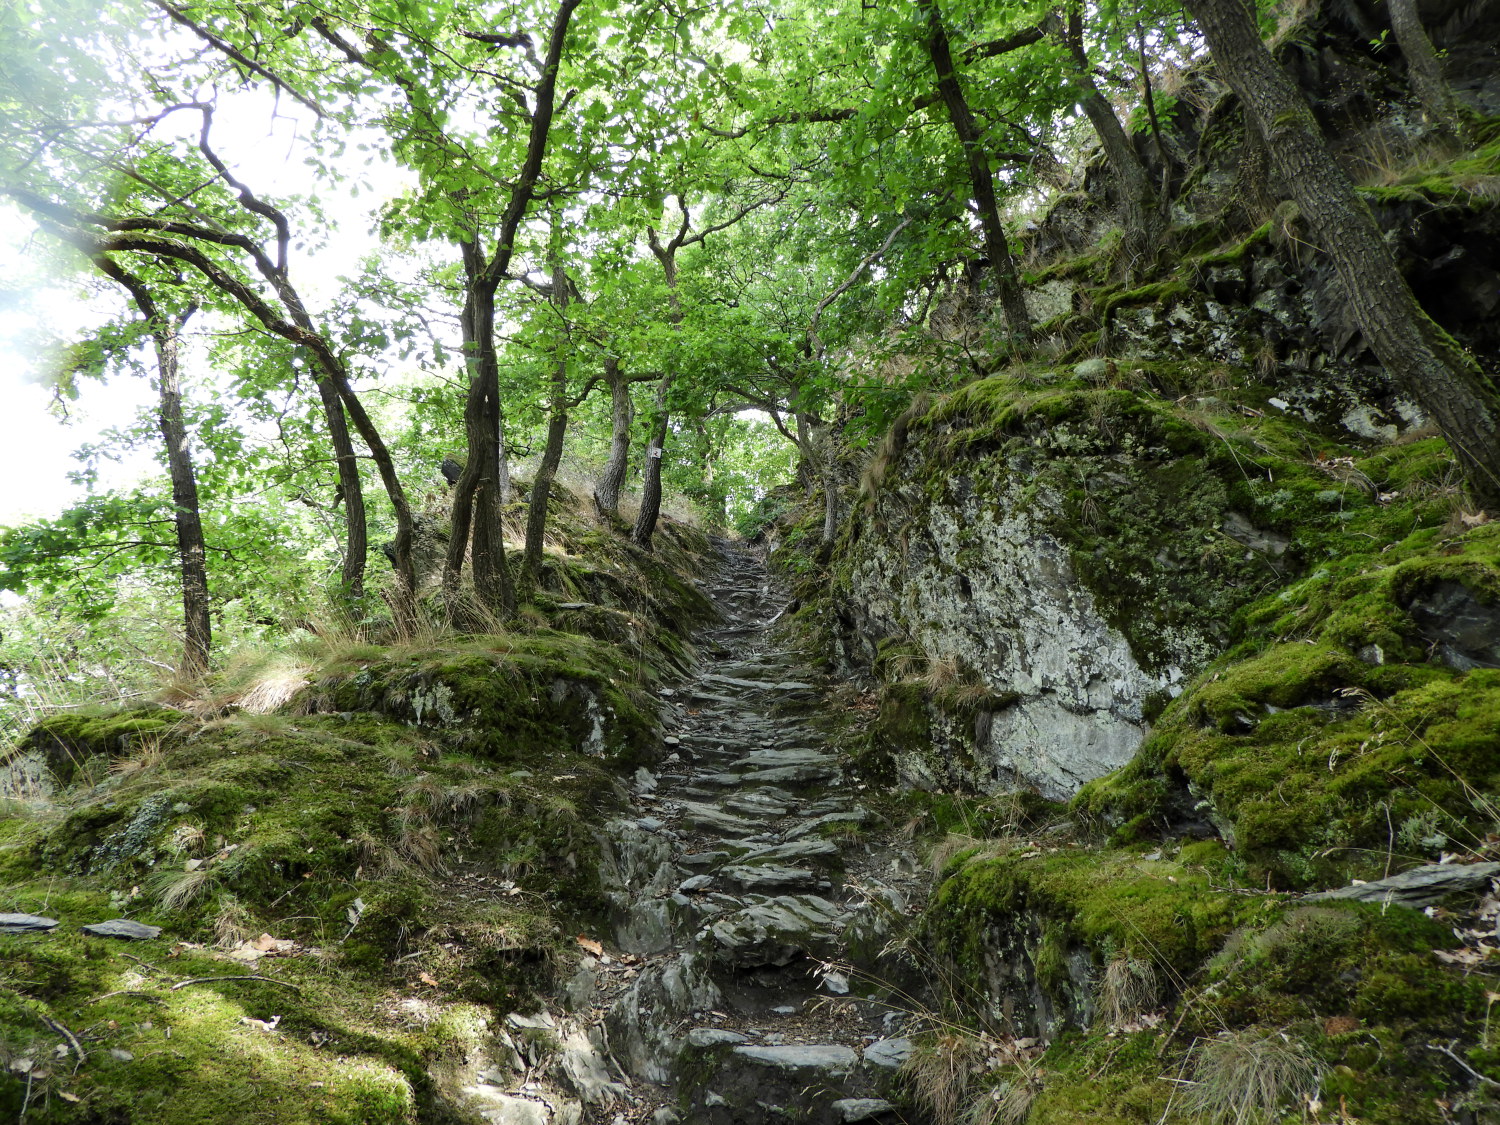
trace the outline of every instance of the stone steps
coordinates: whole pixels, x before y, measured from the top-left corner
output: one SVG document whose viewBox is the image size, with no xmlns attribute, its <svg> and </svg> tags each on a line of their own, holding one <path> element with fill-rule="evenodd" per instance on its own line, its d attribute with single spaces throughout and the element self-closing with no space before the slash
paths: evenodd
<svg viewBox="0 0 1500 1125">
<path fill-rule="evenodd" d="M 633 783 L 637 815 L 612 821 L 601 832 L 601 877 L 617 915 L 607 946 L 640 959 L 624 987 L 602 994 L 606 983 L 620 980 L 590 956 L 567 993 L 577 1011 L 606 1010 L 602 1022 L 574 1031 L 583 1041 L 571 1064 L 586 1121 L 766 1125 L 776 1122 L 917 1122 L 894 1111 L 892 1049 L 883 1019 L 889 1009 L 849 995 L 850 982 L 819 965 L 847 958 L 852 947 L 880 949 L 906 899 L 865 871 L 858 894 L 845 883 L 850 862 L 868 862 L 864 843 L 841 846 L 837 832 L 872 820 L 850 791 L 837 789 L 842 765 L 793 710 L 817 700 L 819 690 L 791 654 L 768 643 L 768 626 L 784 609 L 757 558 L 724 544 L 724 568 L 700 587 L 718 606 L 722 619 L 696 638 L 704 665 L 689 682 L 661 690 L 665 759 L 660 769 L 638 771 Z M 837 1020 L 828 1016 L 830 1001 L 850 1010 Z"/>
</svg>

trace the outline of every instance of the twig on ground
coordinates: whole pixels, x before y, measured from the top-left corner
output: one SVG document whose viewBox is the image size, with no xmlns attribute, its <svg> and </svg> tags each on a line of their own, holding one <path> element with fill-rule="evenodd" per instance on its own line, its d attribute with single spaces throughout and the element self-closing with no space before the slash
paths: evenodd
<svg viewBox="0 0 1500 1125">
<path fill-rule="evenodd" d="M 75 1055 L 75 1063 L 73 1069 L 74 1074 L 88 1057 L 76 1035 L 63 1024 L 47 1016 L 42 1016 L 43 1022 L 56 1034 L 63 1038 L 69 1045 Z"/>
<path fill-rule="evenodd" d="M 288 982 L 262 975 L 231 975 L 224 976 L 189 978 L 173 984 L 170 990 L 175 991 L 193 984 L 226 981 L 261 981 L 278 984 L 300 994 L 300 988 Z"/>
</svg>

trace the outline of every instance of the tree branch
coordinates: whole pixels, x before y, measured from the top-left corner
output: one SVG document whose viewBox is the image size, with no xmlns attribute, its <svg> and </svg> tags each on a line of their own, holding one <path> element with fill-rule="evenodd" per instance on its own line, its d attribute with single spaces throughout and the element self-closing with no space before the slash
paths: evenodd
<svg viewBox="0 0 1500 1125">
<path fill-rule="evenodd" d="M 234 47 L 194 21 L 183 12 L 164 0 L 148 0 L 152 5 L 165 13 L 175 22 L 186 28 L 236 62 L 267 79 L 277 88 L 285 92 L 295 100 L 314 112 L 320 118 L 325 115 L 320 106 L 300 93 L 270 70 L 251 59 Z"/>
</svg>

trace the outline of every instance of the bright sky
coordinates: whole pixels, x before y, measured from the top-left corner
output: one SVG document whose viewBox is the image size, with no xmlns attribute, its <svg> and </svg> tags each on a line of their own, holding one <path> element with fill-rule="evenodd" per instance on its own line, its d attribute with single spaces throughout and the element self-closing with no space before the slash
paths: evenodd
<svg viewBox="0 0 1500 1125">
<path fill-rule="evenodd" d="M 106 382 L 84 381 L 78 401 L 67 403 L 68 423 L 59 419 L 47 377 L 44 347 L 48 339 L 76 340 L 110 311 L 108 303 L 87 293 L 81 278 L 65 276 L 69 259 L 38 233 L 17 209 L 0 204 L 0 310 L 0 525 L 56 514 L 85 493 L 66 479 L 79 466 L 70 453 L 111 427 L 124 424 L 156 397 L 148 381 L 119 374 Z M 302 163 L 298 140 L 307 124 L 260 92 L 252 91 L 221 99 L 215 115 L 215 143 L 242 181 L 271 201 L 314 190 L 312 172 Z M 342 273 L 353 273 L 361 256 L 373 249 L 373 210 L 401 189 L 406 179 L 397 169 L 377 164 L 366 170 L 366 183 L 358 198 L 324 200 L 328 214 L 348 216 L 316 259 L 292 260 L 293 277 L 315 311 Z M 106 468 L 101 480 L 102 487 L 126 487 L 157 469 L 153 459 L 143 453 Z M 183 127 L 197 131 L 197 118 L 181 113 Z"/>
</svg>

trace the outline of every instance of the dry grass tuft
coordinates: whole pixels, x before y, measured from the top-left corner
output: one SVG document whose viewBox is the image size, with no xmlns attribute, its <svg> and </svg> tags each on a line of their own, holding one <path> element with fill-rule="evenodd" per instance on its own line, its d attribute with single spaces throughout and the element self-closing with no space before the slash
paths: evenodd
<svg viewBox="0 0 1500 1125">
<path fill-rule="evenodd" d="M 109 767 L 109 773 L 118 777 L 127 777 L 148 771 L 160 766 L 164 757 L 164 739 L 158 735 L 141 737 L 130 754 L 113 760 Z"/>
<path fill-rule="evenodd" d="M 212 871 L 206 867 L 199 867 L 193 870 L 166 870 L 155 873 L 148 882 L 147 889 L 165 911 L 173 911 L 186 907 L 203 896 L 216 881 Z"/>
<path fill-rule="evenodd" d="M 1155 1007 L 1160 998 L 1160 983 L 1154 968 L 1149 962 L 1126 956 L 1122 954 L 1109 963 L 1096 988 L 1095 1001 L 1100 1015 L 1107 1025 L 1115 1027 L 1121 1026 Z"/>
<path fill-rule="evenodd" d="M 1196 1042 L 1192 1050 L 1193 1080 L 1186 1097 L 1186 1111 L 1209 1125 L 1253 1125 L 1274 1120 L 1288 1102 L 1303 1105 L 1315 1098 L 1320 1085 L 1321 1064 L 1306 1046 L 1281 1032 L 1250 1029 Z"/>
<path fill-rule="evenodd" d="M 254 936 L 252 921 L 249 911 L 232 895 L 226 894 L 220 898 L 213 926 L 214 944 L 220 949 L 232 949 Z"/>
<path fill-rule="evenodd" d="M 965 674 L 961 659 L 952 656 L 939 658 L 930 662 L 927 668 L 915 679 L 931 693 L 944 692 L 959 686 L 964 680 Z"/>
<path fill-rule="evenodd" d="M 967 1121 L 970 1109 L 970 1089 L 975 1072 L 982 1060 L 982 1048 L 975 1038 L 958 1030 L 949 1028 L 940 1031 L 930 1039 L 920 1042 L 901 1070 L 914 1103 L 940 1125 L 956 1125 Z"/>
</svg>

